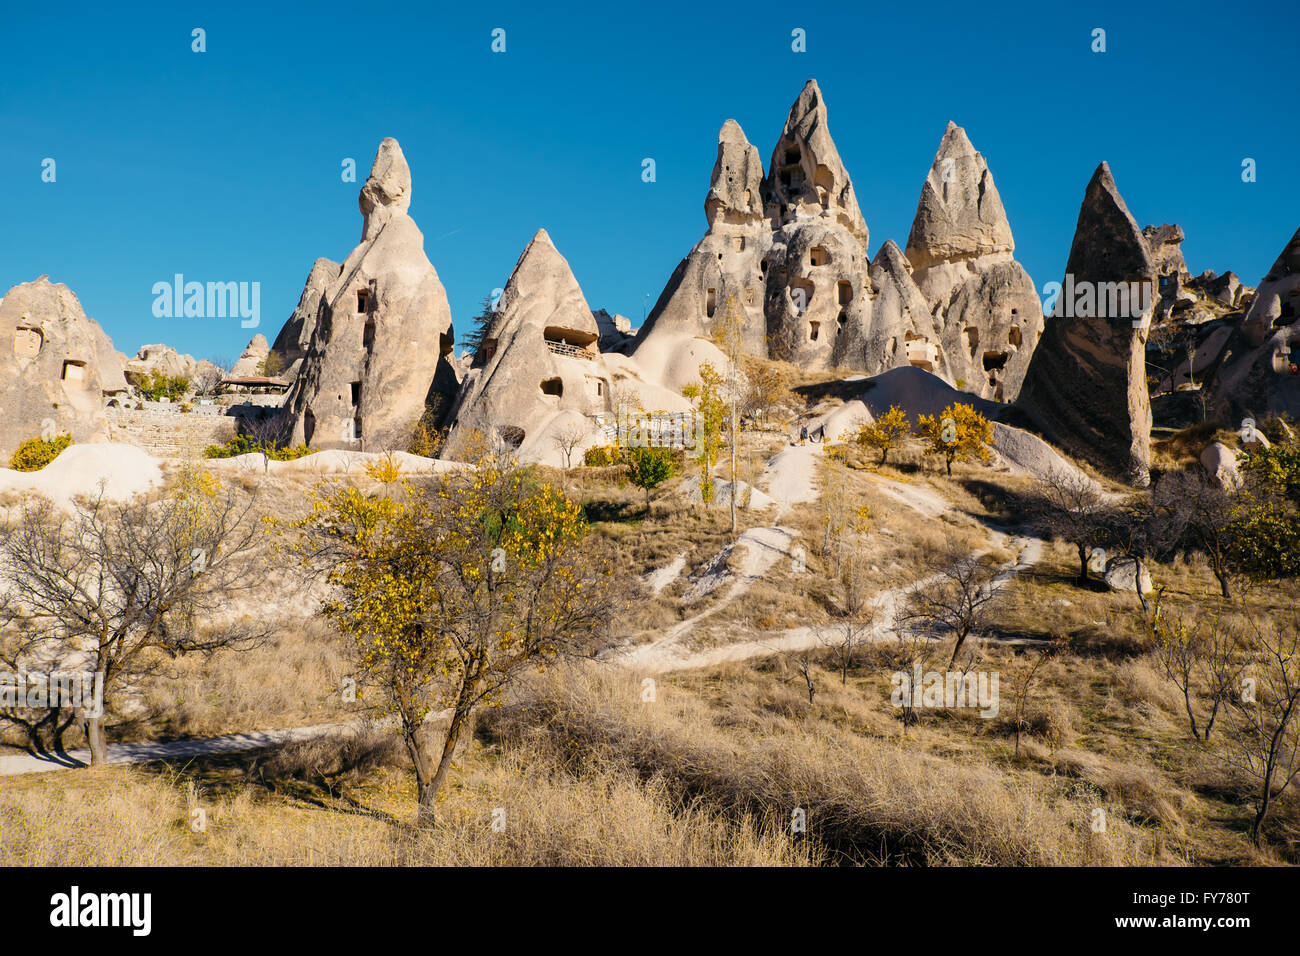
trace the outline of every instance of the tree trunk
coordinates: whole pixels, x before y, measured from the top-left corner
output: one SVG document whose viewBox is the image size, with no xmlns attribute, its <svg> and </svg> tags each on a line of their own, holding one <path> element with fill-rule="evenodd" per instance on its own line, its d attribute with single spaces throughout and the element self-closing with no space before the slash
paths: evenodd
<svg viewBox="0 0 1300 956">
<path fill-rule="evenodd" d="M 86 733 L 91 753 L 91 766 L 98 766 L 107 763 L 107 756 L 104 720 L 102 716 L 97 718 L 88 718 L 86 724 Z"/>
<path fill-rule="evenodd" d="M 435 795 L 444 782 L 449 771 L 455 750 L 468 713 L 457 709 L 453 714 L 443 746 L 437 769 L 430 784 L 431 793 Z"/>
<path fill-rule="evenodd" d="M 737 476 L 736 462 L 737 448 L 737 430 L 735 388 L 733 383 L 732 392 L 731 415 L 731 462 L 730 466 L 731 472 L 730 512 L 731 520 L 731 533 L 734 542 L 737 534 L 737 525 L 736 502 L 738 493 L 736 480 Z"/>
</svg>

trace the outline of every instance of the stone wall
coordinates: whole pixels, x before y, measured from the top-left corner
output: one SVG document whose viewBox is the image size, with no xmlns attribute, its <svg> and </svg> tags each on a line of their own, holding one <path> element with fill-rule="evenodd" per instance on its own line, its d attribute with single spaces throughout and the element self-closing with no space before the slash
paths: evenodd
<svg viewBox="0 0 1300 956">
<path fill-rule="evenodd" d="M 236 418 L 222 413 L 226 410 L 218 406 L 194 406 L 190 412 L 182 412 L 179 405 L 145 403 L 145 407 L 140 409 L 109 407 L 106 412 L 110 441 L 134 445 L 159 458 L 201 457 L 206 446 L 225 443 L 236 434 Z"/>
</svg>

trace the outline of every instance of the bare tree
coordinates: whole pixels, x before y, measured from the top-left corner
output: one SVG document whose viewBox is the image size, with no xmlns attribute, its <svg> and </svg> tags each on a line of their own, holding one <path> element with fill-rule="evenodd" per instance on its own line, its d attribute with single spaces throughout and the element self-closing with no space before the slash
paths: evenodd
<svg viewBox="0 0 1300 956">
<path fill-rule="evenodd" d="M 1234 519 L 1241 497 L 1238 487 L 1233 485 L 1222 487 L 1196 465 L 1193 471 L 1169 472 L 1161 478 L 1153 492 L 1153 505 L 1168 518 L 1168 534 L 1171 541 L 1181 538 L 1204 553 L 1220 586 L 1222 596 L 1226 601 L 1232 598 L 1230 582 Z"/>
<path fill-rule="evenodd" d="M 820 635 L 819 640 L 831 653 L 842 678 L 842 685 L 846 685 L 848 671 L 854 665 L 858 653 L 869 641 L 875 614 L 875 605 L 871 602 L 869 583 L 858 558 L 852 557 L 846 562 L 839 581 L 841 615 L 831 627 Z"/>
<path fill-rule="evenodd" d="M 1015 757 L 1020 758 L 1022 733 L 1027 726 L 1025 715 L 1029 699 L 1034 689 L 1038 686 L 1040 669 L 1051 658 L 1059 653 L 1068 643 L 1067 638 L 1057 637 L 1049 644 L 1027 652 L 1022 656 L 1013 658 L 1012 675 L 1012 690 L 1015 701 L 1014 726 L 1015 732 Z"/>
<path fill-rule="evenodd" d="M 44 498 L 24 502 L 0 547 L 0 578 L 10 590 L 18 619 L 38 633 L 48 634 L 70 653 L 80 653 L 102 682 L 105 713 L 86 722 L 92 765 L 106 760 L 105 715 L 114 697 L 157 669 L 163 659 L 190 652 L 254 646 L 270 633 L 267 625 L 233 617 L 231 602 L 260 582 L 261 528 L 249 518 L 251 500 L 242 504 L 200 474 L 159 495 L 119 504 L 100 497 L 77 503 L 67 516 Z"/>
<path fill-rule="evenodd" d="M 1041 533 L 1051 538 L 1072 544 L 1076 549 L 1079 561 L 1078 582 L 1082 585 L 1088 582 L 1088 561 L 1090 550 L 1103 539 L 1108 504 L 1099 486 L 1079 470 L 1051 470 L 1038 484 L 1033 506 L 1035 525 Z"/>
<path fill-rule="evenodd" d="M 1257 788 L 1255 799 L 1256 814 L 1251 827 L 1252 839 L 1258 847 L 1261 841 L 1261 829 L 1274 803 L 1300 774 L 1300 619 L 1280 625 L 1272 623 L 1263 624 L 1253 618 L 1249 620 L 1252 663 L 1246 672 L 1241 694 L 1233 698 L 1234 720 L 1229 722 L 1226 734 L 1229 746 L 1224 753 L 1225 759 L 1252 780 Z"/>
<path fill-rule="evenodd" d="M 191 384 L 197 396 L 206 397 L 213 396 L 224 377 L 223 371 L 212 364 L 200 364 L 191 378 Z"/>
<path fill-rule="evenodd" d="M 1184 615 L 1162 609 L 1163 594 L 1157 600 L 1157 608 L 1148 624 L 1154 644 L 1156 660 L 1165 676 L 1181 692 L 1192 738 L 1209 742 L 1213 727 L 1221 708 L 1231 700 L 1246 666 L 1246 643 L 1239 628 L 1221 617 L 1207 618 L 1199 614 Z M 1202 727 L 1197 718 L 1198 700 L 1203 697 L 1209 700 L 1209 710 Z"/>
<path fill-rule="evenodd" d="M 552 442 L 560 452 L 565 462 L 563 469 L 567 472 L 572 466 L 572 455 L 588 436 L 588 429 L 574 422 L 565 426 L 552 437 Z"/>
<path fill-rule="evenodd" d="M 902 617 L 904 624 L 937 637 L 950 633 L 956 639 L 949 667 L 955 666 L 958 655 L 966 641 L 972 635 L 978 636 L 990 629 L 999 594 L 996 584 L 998 569 L 986 555 L 975 555 L 949 551 L 943 556 L 941 565 L 936 574 L 916 585 L 908 595 Z"/>
</svg>

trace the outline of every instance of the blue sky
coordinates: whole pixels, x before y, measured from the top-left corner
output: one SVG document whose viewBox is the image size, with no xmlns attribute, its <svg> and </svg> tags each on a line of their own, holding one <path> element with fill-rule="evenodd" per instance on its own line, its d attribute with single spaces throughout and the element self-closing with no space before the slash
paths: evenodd
<svg viewBox="0 0 1300 956">
<path fill-rule="evenodd" d="M 454 4 L 306 4 L 8 5 L 0 67 L 0 185 L 6 227 L 0 235 L 0 286 L 46 274 L 69 285 L 123 353 L 160 340 L 199 357 L 236 356 L 252 333 L 234 319 L 155 319 L 151 287 L 180 271 L 190 280 L 261 282 L 261 331 L 272 339 L 293 308 L 314 258 L 343 259 L 361 236 L 356 184 L 340 181 L 342 159 L 355 158 L 362 182 L 382 136 L 398 137 L 413 171 L 412 214 L 448 293 L 459 336 L 485 294 L 502 285 L 528 238 L 543 226 L 569 261 L 591 304 L 641 320 L 676 265 L 705 230 L 703 205 L 722 121 L 735 117 L 767 163 L 790 105 L 809 76 L 821 83 L 833 133 L 869 227 L 871 255 L 888 238 L 905 241 L 923 180 L 948 119 L 963 125 L 992 168 L 1024 264 L 1039 287 L 1061 277 L 1083 189 L 1098 161 L 1108 160 L 1138 224 L 1178 222 L 1191 271 L 1231 269 L 1254 285 L 1300 223 L 1294 1 L 1241 4 L 1139 2 L 1120 3 L 912 4 Z M 191 52 L 191 29 L 206 29 L 207 53 Z M 506 29 L 506 53 L 491 53 L 491 30 Z M 790 50 L 794 28 L 806 30 L 807 53 Z M 656 159 L 657 182 L 640 179 L 645 157 Z M 1257 162 L 1257 182 L 1241 182 L 1245 157 Z M 1106 30 L 1107 52 L 1089 49 L 1097 26 Z M 40 179 L 46 157 L 56 160 L 56 182 Z"/>
</svg>

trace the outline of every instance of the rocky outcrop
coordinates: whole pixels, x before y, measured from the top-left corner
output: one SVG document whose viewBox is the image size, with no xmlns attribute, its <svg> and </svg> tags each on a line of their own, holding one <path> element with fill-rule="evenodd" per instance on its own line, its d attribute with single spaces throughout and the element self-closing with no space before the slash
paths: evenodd
<svg viewBox="0 0 1300 956">
<path fill-rule="evenodd" d="M 0 302 L 0 335 L 5 343 L 0 352 L 0 408 L 0 455 L 6 461 L 18 444 L 30 438 L 71 433 L 77 442 L 95 441 L 105 436 L 104 398 L 106 385 L 113 392 L 122 374 L 111 343 L 96 322 L 87 318 L 76 295 L 66 285 L 51 283 L 46 275 L 11 288 Z M 107 360 L 110 367 L 106 370 L 101 363 Z"/>
<path fill-rule="evenodd" d="M 317 259 L 311 269 L 296 308 L 279 332 L 271 346 L 286 366 L 285 377 L 291 379 L 295 376 L 303 358 L 307 354 L 316 326 L 326 287 L 337 278 L 341 267 L 338 263 L 323 257 Z"/>
<path fill-rule="evenodd" d="M 901 366 L 915 366 L 951 381 L 930 306 L 913 279 L 910 263 L 892 240 L 886 240 L 869 268 L 869 287 L 876 291 L 867 322 L 849 323 L 836 339 L 834 356 L 836 366 L 864 369 L 874 374 Z"/>
<path fill-rule="evenodd" d="M 201 376 L 221 376 L 225 373 L 211 361 L 195 359 L 192 355 L 179 353 L 174 348 L 161 344 L 149 344 L 141 347 L 133 358 L 126 361 L 124 369 L 127 379 L 133 382 L 139 382 L 157 372 L 170 377 L 184 378 L 192 382 Z"/>
<path fill-rule="evenodd" d="M 362 240 L 321 290 L 316 325 L 285 405 L 281 423 L 284 440 L 319 448 L 347 448 L 363 450 L 405 449 L 428 404 L 442 395 L 450 399 L 457 385 L 450 360 L 454 341 L 450 310 L 444 288 L 424 251 L 422 234 L 408 213 L 411 196 L 410 170 L 396 140 L 388 138 L 381 143 L 370 174 L 358 197 L 363 220 Z M 299 306 L 308 314 L 312 278 Z M 312 276 L 328 273 L 328 268 L 318 261 Z"/>
<path fill-rule="evenodd" d="M 1145 331 L 1150 318 L 1156 272 L 1146 242 L 1117 189 L 1107 164 L 1102 162 L 1089 183 L 1080 211 L 1062 290 L 1035 351 L 1016 403 L 1051 441 L 1138 486 L 1149 484 L 1151 414 L 1145 368 Z"/>
<path fill-rule="evenodd" d="M 263 368 L 269 352 L 269 345 L 264 335 L 258 333 L 250 341 L 232 367 L 229 374 L 229 378 L 259 376 L 263 374 Z"/>
<path fill-rule="evenodd" d="M 949 121 L 922 189 L 906 250 L 916 284 L 930 304 L 948 376 L 961 389 L 988 398 L 1011 402 L 1016 398 L 1043 326 L 1041 305 L 1031 277 L 1013 257 L 1014 243 L 1010 226 L 988 165 L 961 127 Z"/>
<path fill-rule="evenodd" d="M 1208 402 L 1213 414 L 1230 420 L 1235 425 L 1248 416 L 1260 421 L 1268 414 L 1286 413 L 1294 417 L 1300 416 L 1300 230 L 1296 231 L 1256 289 L 1242 326 L 1241 348 L 1227 358 L 1212 387 Z"/>
<path fill-rule="evenodd" d="M 845 335 L 865 335 L 871 324 L 871 293 L 867 253 L 868 231 L 848 174 L 830 135 L 825 102 L 815 80 L 809 80 L 792 106 L 781 135 L 773 151 L 766 182 L 766 212 L 774 230 L 763 270 L 766 276 L 765 314 L 769 357 L 794 362 L 809 368 L 827 368 L 845 361 L 846 346 L 836 347 Z"/>
<path fill-rule="evenodd" d="M 536 460 L 553 460 L 556 452 L 554 439 L 563 429 L 574 428 L 595 434 L 592 416 L 611 409 L 611 377 L 597 348 L 600 328 L 566 260 L 554 246 L 545 230 L 539 230 L 524 249 L 497 303 L 497 312 L 462 384 L 454 409 L 445 452 L 453 457 L 467 450 L 471 434 L 477 431 L 519 451 L 520 456 Z"/>
<path fill-rule="evenodd" d="M 719 134 L 717 156 L 704 206 L 709 230 L 677 267 L 632 345 L 634 354 L 649 342 L 658 349 L 672 348 L 665 343 L 677 338 L 710 337 L 730 309 L 741 326 L 746 352 L 766 356 L 766 324 L 763 312 L 766 254 L 771 245 L 771 231 L 763 215 L 763 174 L 760 156 L 734 120 L 727 120 Z"/>
</svg>

